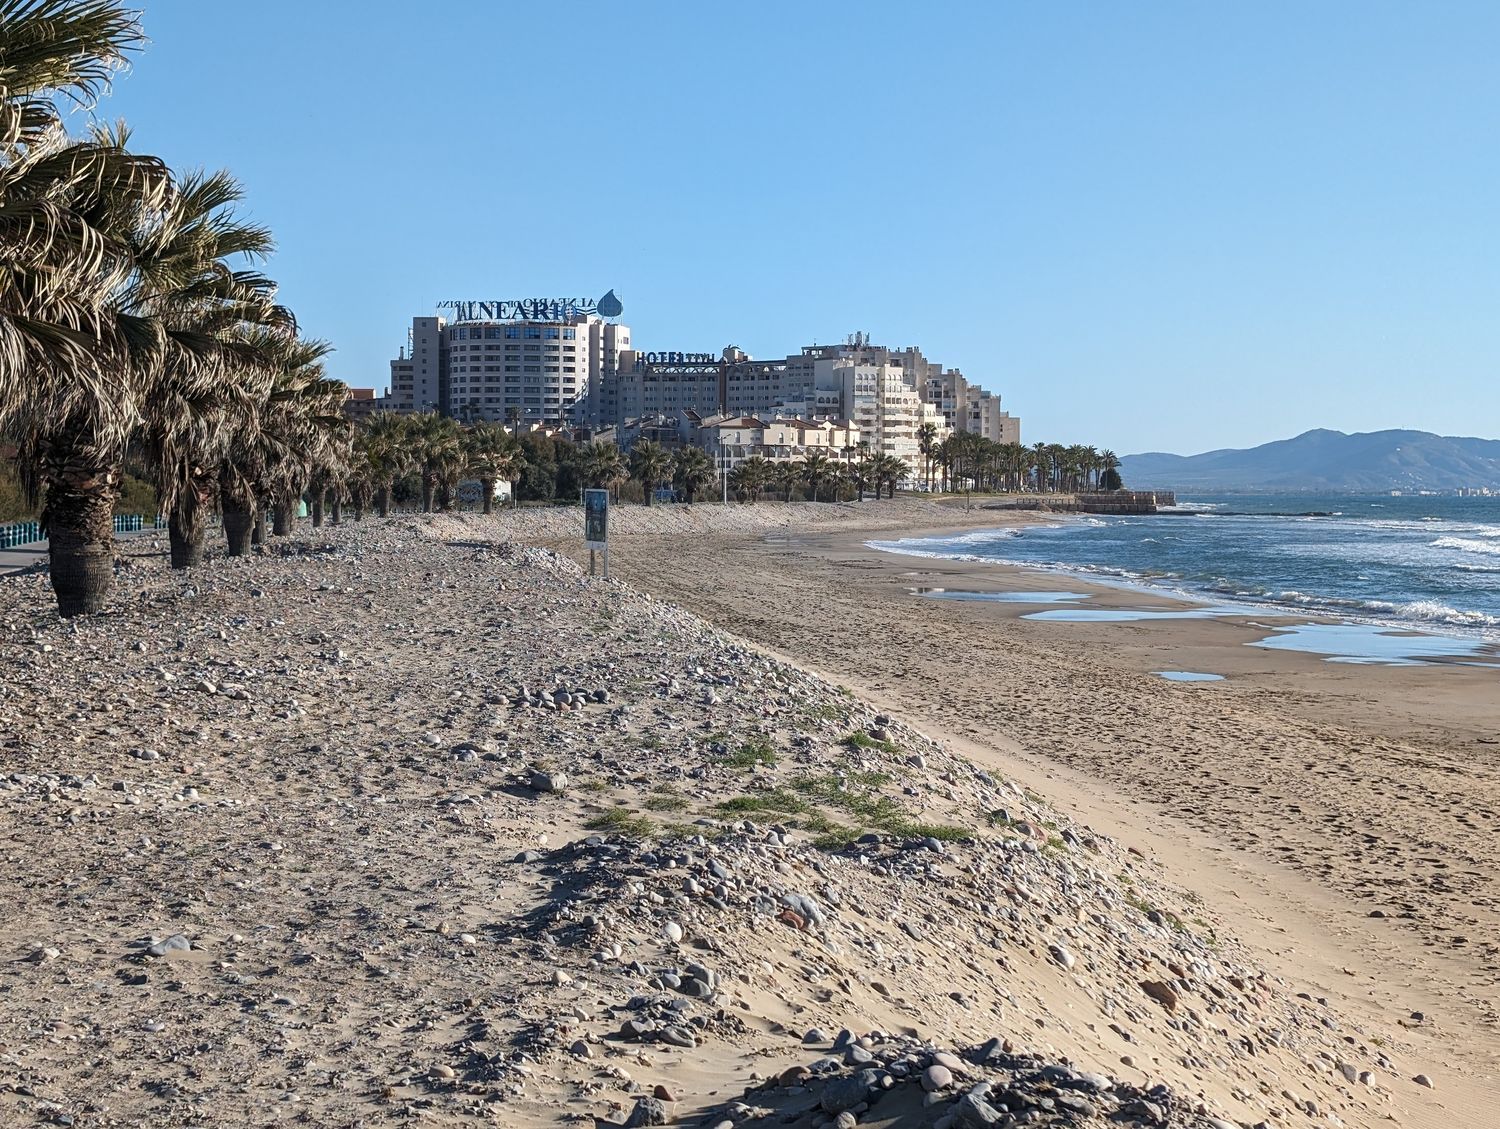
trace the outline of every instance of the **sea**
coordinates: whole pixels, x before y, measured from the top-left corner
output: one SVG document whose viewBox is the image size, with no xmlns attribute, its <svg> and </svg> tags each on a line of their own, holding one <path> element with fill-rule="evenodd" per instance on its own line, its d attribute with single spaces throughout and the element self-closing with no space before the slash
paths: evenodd
<svg viewBox="0 0 1500 1129">
<path fill-rule="evenodd" d="M 1280 495 L 1204 495 L 1178 495 L 1178 506 L 1151 516 L 1070 516 L 1042 526 L 976 531 L 953 536 L 871 542 L 873 547 L 916 556 L 998 562 L 1052 570 L 1235 607 L 1336 617 L 1357 622 L 1500 642 L 1500 497 L 1284 494 Z"/>
</svg>

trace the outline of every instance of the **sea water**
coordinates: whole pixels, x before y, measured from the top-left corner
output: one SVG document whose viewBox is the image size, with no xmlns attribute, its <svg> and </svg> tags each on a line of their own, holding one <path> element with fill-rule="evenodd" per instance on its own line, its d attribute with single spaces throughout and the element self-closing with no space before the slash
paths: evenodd
<svg viewBox="0 0 1500 1129">
<path fill-rule="evenodd" d="M 1180 495 L 1176 510 L 1149 516 L 1065 516 L 1044 525 L 970 532 L 956 536 L 871 542 L 874 547 L 914 555 L 1049 568 L 1241 607 L 1322 615 L 1500 642 L 1500 498 L 1296 494 L 1292 495 Z"/>
</svg>

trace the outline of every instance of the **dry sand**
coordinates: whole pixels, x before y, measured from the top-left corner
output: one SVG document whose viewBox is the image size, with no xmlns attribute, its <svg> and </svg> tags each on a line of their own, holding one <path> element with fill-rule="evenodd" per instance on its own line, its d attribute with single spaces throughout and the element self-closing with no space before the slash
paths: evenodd
<svg viewBox="0 0 1500 1129">
<path fill-rule="evenodd" d="M 149 537 L 125 549 L 119 598 L 105 617 L 59 624 L 42 576 L 0 580 L 0 953 L 0 1123 L 99 1125 L 544 1125 L 653 1116 L 653 1090 L 674 1124 L 827 1126 L 835 1086 L 858 1081 L 858 1050 L 899 1082 L 960 1051 L 933 1098 L 909 1084 L 853 1104 L 863 1125 L 951 1125 L 978 1080 L 995 1103 L 1045 1099 L 1035 1124 L 1230 1126 L 1491 1126 L 1494 1035 L 1484 998 L 1491 935 L 1452 943 L 1460 888 L 1487 898 L 1486 841 L 1441 839 L 1492 807 L 1472 755 L 1365 733 L 1314 710 L 1351 708 L 1314 666 L 1283 659 L 1287 686 L 1168 687 L 1141 675 L 1161 636 L 1120 647 L 1098 626 L 1042 625 L 908 595 L 914 564 L 860 549 L 865 530 L 994 523 L 995 515 L 902 503 L 616 511 L 613 583 L 583 577 L 574 563 L 506 542 L 563 538 L 576 554 L 577 511 L 396 521 L 303 532 L 272 554 L 169 575 Z M 1398 679 L 1382 685 L 1391 724 L 1421 732 Z M 712 615 L 713 624 L 638 591 L 644 586 Z M 1406 880 L 1366 900 L 1358 876 Z M 1316 770 L 1367 760 L 1333 788 Z M 1359 836 L 1363 825 L 1404 852 L 1391 859 Z M 844 1026 L 868 1049 L 829 1048 Z M 928 850 L 919 825 L 957 837 Z M 1453 743 L 1471 722 L 1445 706 Z"/>
</svg>

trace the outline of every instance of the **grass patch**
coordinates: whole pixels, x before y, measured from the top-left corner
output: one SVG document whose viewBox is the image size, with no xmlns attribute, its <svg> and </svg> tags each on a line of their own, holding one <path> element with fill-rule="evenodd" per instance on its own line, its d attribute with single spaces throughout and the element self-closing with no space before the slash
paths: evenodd
<svg viewBox="0 0 1500 1129">
<path fill-rule="evenodd" d="M 590 792 L 602 792 L 608 790 L 608 785 L 603 781 L 596 778 L 589 778 L 574 785 L 580 790 Z"/>
<path fill-rule="evenodd" d="M 689 801 L 669 785 L 663 785 L 653 790 L 653 794 L 647 797 L 644 805 L 648 810 L 660 812 L 672 812 L 684 810 L 690 806 Z"/>
<path fill-rule="evenodd" d="M 774 748 L 769 741 L 761 739 L 744 742 L 736 749 L 719 756 L 718 761 L 725 766 L 748 771 L 758 766 L 772 767 L 779 763 Z"/>
<path fill-rule="evenodd" d="M 851 749 L 859 751 L 877 750 L 889 754 L 894 754 L 898 752 L 897 746 L 889 741 L 878 741 L 863 731 L 858 730 L 846 735 L 841 742 Z"/>
<path fill-rule="evenodd" d="M 829 704 L 823 704 L 805 707 L 804 714 L 809 720 L 830 722 L 842 720 L 845 716 L 845 711 L 839 707 Z"/>
<path fill-rule="evenodd" d="M 586 822 L 585 827 L 591 830 L 620 834 L 640 838 L 652 838 L 656 833 L 656 824 L 650 819 L 637 813 L 633 813 L 621 808 L 614 808 Z"/>
<path fill-rule="evenodd" d="M 729 815 L 773 814 L 778 815 L 795 815 L 809 813 L 812 809 L 806 801 L 782 788 L 778 788 L 732 798 L 716 805 L 716 811 Z"/>
</svg>

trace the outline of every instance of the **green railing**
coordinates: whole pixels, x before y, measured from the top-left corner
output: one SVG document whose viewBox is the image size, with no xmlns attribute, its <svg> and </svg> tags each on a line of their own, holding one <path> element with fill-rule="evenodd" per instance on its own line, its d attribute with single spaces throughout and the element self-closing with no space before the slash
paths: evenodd
<svg viewBox="0 0 1500 1129">
<path fill-rule="evenodd" d="M 38 521 L 26 521 L 0 525 L 0 549 L 11 549 L 44 539 Z"/>
<path fill-rule="evenodd" d="M 0 550 L 12 549 L 42 541 L 46 538 L 38 520 L 0 524 Z M 114 515 L 112 525 L 114 534 L 121 534 L 142 531 L 148 528 L 155 529 L 166 529 L 167 521 L 159 516 L 148 517 L 138 514 Z"/>
</svg>

